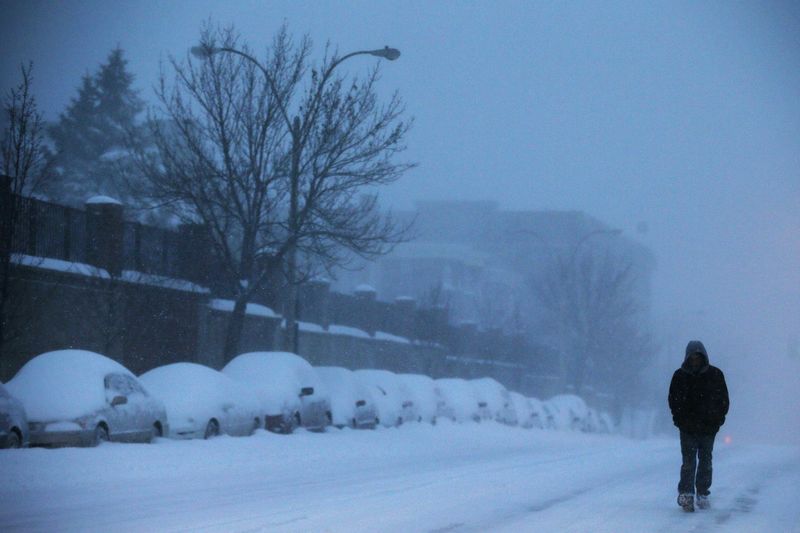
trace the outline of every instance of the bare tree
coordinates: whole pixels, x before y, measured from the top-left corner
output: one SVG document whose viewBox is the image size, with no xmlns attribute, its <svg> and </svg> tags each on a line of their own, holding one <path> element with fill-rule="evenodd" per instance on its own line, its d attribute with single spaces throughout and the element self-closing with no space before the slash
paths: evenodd
<svg viewBox="0 0 800 533">
<path fill-rule="evenodd" d="M 3 103 L 3 111 L 6 124 L 0 146 L 0 167 L 4 176 L 0 196 L 0 269 L 0 355 L 1 357 L 7 334 L 7 329 L 10 319 L 10 268 L 12 249 L 23 194 L 28 195 L 34 194 L 47 176 L 49 153 L 44 143 L 44 123 L 31 90 L 32 86 L 32 63 L 20 66 L 21 82 L 14 88 L 10 89 Z"/>
<path fill-rule="evenodd" d="M 375 188 L 395 181 L 414 165 L 395 162 L 394 157 L 405 149 L 403 141 L 411 122 L 403 122 L 404 107 L 396 92 L 386 105 L 379 105 L 375 89 L 380 76 L 378 67 L 373 68 L 364 79 L 336 77 L 336 68 L 346 60 L 359 55 L 371 55 L 392 60 L 399 57 L 399 51 L 387 47 L 383 49 L 358 51 L 340 56 L 328 48 L 320 65 L 314 69 L 301 58 L 297 71 L 310 72 L 304 90 L 288 94 L 277 102 L 289 133 L 288 209 L 284 230 L 287 237 L 278 249 L 276 257 L 285 258 L 285 278 L 288 282 L 288 296 L 283 309 L 286 320 L 285 349 L 297 352 L 297 287 L 319 268 L 330 274 L 334 267 L 346 265 L 354 255 L 369 259 L 386 253 L 407 235 L 408 226 L 399 225 L 390 215 L 379 210 Z M 244 57 L 259 67 L 277 95 L 271 72 L 252 56 L 232 47 L 215 47 L 213 43 L 203 42 L 200 55 L 228 53 Z M 307 36 L 302 42 L 311 43 Z"/>
<path fill-rule="evenodd" d="M 274 250 L 281 225 L 281 205 L 285 197 L 286 153 L 282 145 L 286 132 L 280 119 L 276 99 L 294 91 L 302 73 L 302 64 L 310 48 L 305 41 L 295 49 L 284 34 L 278 34 L 271 47 L 269 62 L 279 93 L 274 94 L 254 65 L 239 57 L 227 55 L 212 57 L 201 63 L 171 58 L 169 63 L 174 75 L 170 83 L 163 69 L 156 93 L 161 105 L 159 111 L 151 111 L 148 122 L 155 144 L 155 150 L 138 150 L 138 162 L 148 186 L 146 193 L 154 203 L 167 207 L 184 222 L 201 224 L 206 230 L 219 266 L 236 300 L 227 330 L 224 351 L 226 359 L 235 354 L 243 326 L 246 307 L 255 289 L 267 274 L 268 266 L 259 258 L 263 250 Z M 203 42 L 216 43 L 219 39 L 224 46 L 236 47 L 238 39 L 234 32 L 204 30 Z"/>
<path fill-rule="evenodd" d="M 640 283 L 640 266 L 633 259 L 619 256 L 607 250 L 604 254 L 590 248 L 586 253 L 554 257 L 549 268 L 532 280 L 533 289 L 541 308 L 541 330 L 549 332 L 550 342 L 560 350 L 562 380 L 579 394 L 584 394 L 590 389 L 600 393 L 629 397 L 629 393 L 636 388 L 638 377 L 653 352 L 646 320 L 647 302 Z"/>
<path fill-rule="evenodd" d="M 199 50 L 206 52 L 201 62 L 170 60 L 175 79 L 169 85 L 164 74 L 157 92 L 163 112 L 149 120 L 157 148 L 153 151 L 140 150 L 139 157 L 153 201 L 168 206 L 186 222 L 200 223 L 207 229 L 219 263 L 232 283 L 235 304 L 227 332 L 224 353 L 226 359 L 236 354 L 247 303 L 264 280 L 288 265 L 290 290 L 303 278 L 294 272 L 310 272 L 313 267 L 329 268 L 345 260 L 346 250 L 366 257 L 385 252 L 401 234 L 391 219 L 378 211 L 375 195 L 364 195 L 366 188 L 396 180 L 408 165 L 392 164 L 391 157 L 399 150 L 407 125 L 397 121 L 403 107 L 396 95 L 387 106 L 379 106 L 373 88 L 378 79 L 376 70 L 366 80 L 347 83 L 331 74 L 341 59 L 325 58 L 321 71 L 310 67 L 311 42 L 307 36 L 295 43 L 284 26 L 275 36 L 262 64 L 230 29 L 203 31 Z M 290 297 L 285 308 L 288 337 L 293 333 L 297 299 Z"/>
</svg>

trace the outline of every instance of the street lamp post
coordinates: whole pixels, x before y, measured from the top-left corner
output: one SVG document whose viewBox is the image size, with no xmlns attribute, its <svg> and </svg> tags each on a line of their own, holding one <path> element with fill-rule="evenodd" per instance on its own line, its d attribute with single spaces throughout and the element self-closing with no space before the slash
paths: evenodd
<svg viewBox="0 0 800 533">
<path fill-rule="evenodd" d="M 227 47 L 215 47 L 207 45 L 200 45 L 190 48 L 191 54 L 200 59 L 208 60 L 214 55 L 220 53 L 231 53 L 242 57 L 253 64 L 262 72 L 275 99 L 292 139 L 290 175 L 289 244 L 287 251 L 288 263 L 289 302 L 285 311 L 286 327 L 286 348 L 295 353 L 298 353 L 298 334 L 296 325 L 298 312 L 298 294 L 296 281 L 298 221 L 297 221 L 299 193 L 300 161 L 308 137 L 307 120 L 304 125 L 299 115 L 291 119 L 273 79 L 268 70 L 254 57 L 243 51 Z M 314 99 L 308 109 L 306 116 L 312 121 L 326 84 L 337 67 L 347 59 L 360 55 L 370 55 L 393 61 L 400 57 L 400 50 L 386 46 L 380 49 L 355 51 L 333 60 L 321 77 Z"/>
</svg>

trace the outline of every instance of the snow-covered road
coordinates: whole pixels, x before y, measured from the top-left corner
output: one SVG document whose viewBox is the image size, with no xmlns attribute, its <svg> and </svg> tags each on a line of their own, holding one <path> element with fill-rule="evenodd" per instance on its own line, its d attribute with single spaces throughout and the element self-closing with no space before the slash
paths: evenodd
<svg viewBox="0 0 800 533">
<path fill-rule="evenodd" d="M 679 460 L 677 440 L 634 441 L 616 437 L 527 430 L 490 424 L 457 426 L 443 424 L 433 427 L 423 425 L 373 431 L 334 430 L 326 434 L 271 435 L 263 431 L 252 437 L 183 442 L 161 440 L 155 445 L 105 444 L 98 449 L 0 450 L 0 529 L 7 531 L 391 531 L 406 532 L 521 531 L 598 532 L 646 531 L 693 532 L 731 531 L 800 532 L 800 449 L 783 447 L 717 445 L 711 510 L 685 515 L 674 502 Z"/>
</svg>

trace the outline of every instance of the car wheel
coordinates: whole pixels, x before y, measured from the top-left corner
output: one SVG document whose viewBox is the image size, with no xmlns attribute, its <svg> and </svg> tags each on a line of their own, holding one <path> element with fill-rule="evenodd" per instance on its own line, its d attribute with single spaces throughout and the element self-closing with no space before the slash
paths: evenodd
<svg viewBox="0 0 800 533">
<path fill-rule="evenodd" d="M 17 431 L 15 427 L 9 432 L 6 443 L 6 447 L 14 449 L 22 447 L 22 440 L 19 433 Z"/>
<path fill-rule="evenodd" d="M 219 435 L 220 431 L 219 430 L 219 426 L 216 420 L 211 419 L 208 423 L 205 430 L 204 439 L 208 439 Z"/>
<path fill-rule="evenodd" d="M 93 437 L 92 446 L 95 447 L 104 442 L 108 442 L 110 439 L 108 431 L 104 425 L 98 425 L 95 429 Z"/>
</svg>

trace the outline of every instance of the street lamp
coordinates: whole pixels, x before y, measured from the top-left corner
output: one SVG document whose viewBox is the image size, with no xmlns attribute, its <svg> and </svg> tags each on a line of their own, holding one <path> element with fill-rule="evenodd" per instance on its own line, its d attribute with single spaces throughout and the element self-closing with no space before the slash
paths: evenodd
<svg viewBox="0 0 800 533">
<path fill-rule="evenodd" d="M 316 112 L 325 86 L 336 67 L 349 58 L 359 55 L 370 55 L 393 61 L 400 57 L 400 50 L 386 46 L 380 49 L 355 51 L 333 60 L 321 77 L 316 93 L 306 113 L 306 124 L 297 116 L 291 119 L 273 79 L 268 70 L 254 57 L 243 51 L 227 47 L 217 47 L 201 44 L 190 49 L 191 54 L 202 60 L 210 60 L 212 56 L 221 53 L 229 53 L 241 56 L 256 66 L 263 74 L 274 97 L 291 136 L 292 142 L 290 176 L 290 190 L 289 229 L 290 238 L 288 250 L 288 267 L 289 299 L 288 312 L 286 316 L 287 346 L 293 353 L 298 353 L 298 337 L 296 325 L 298 305 L 297 287 L 295 282 L 297 263 L 296 250 L 298 227 L 297 215 L 298 209 L 300 161 L 308 136 L 303 133 L 306 125 Z"/>
</svg>

